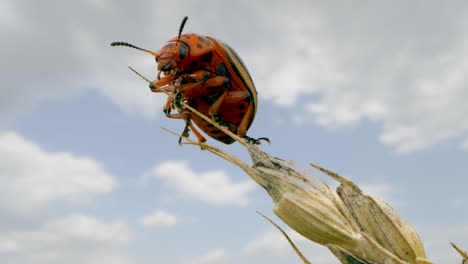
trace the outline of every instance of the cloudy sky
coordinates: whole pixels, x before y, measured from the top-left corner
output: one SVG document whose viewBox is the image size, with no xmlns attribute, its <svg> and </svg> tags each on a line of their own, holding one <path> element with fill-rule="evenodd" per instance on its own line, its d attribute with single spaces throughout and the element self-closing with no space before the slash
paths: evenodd
<svg viewBox="0 0 468 264">
<path fill-rule="evenodd" d="M 163 131 L 161 127 L 182 132 L 183 122 L 164 118 L 161 109 L 165 96 L 149 92 L 147 84 L 127 69 L 129 64 L 151 79 L 156 75 L 154 59 L 146 53 L 126 48 L 110 48 L 111 41 L 127 41 L 154 51 L 175 34 L 184 15 L 190 17 L 184 30 L 218 38 L 231 45 L 241 56 L 251 72 L 259 94 L 259 108 L 256 120 L 249 132 L 252 137 L 270 137 L 272 144 L 261 147 L 275 156 L 296 161 L 301 168 L 313 162 L 349 177 L 370 193 L 380 196 L 392 204 L 420 233 L 430 259 L 440 263 L 459 263 L 459 258 L 447 242 L 452 241 L 468 250 L 468 73 L 468 5 L 463 1 L 353 1 L 178 1 L 113 1 L 109 0 L 55 1 L 1 0 L 0 5 L 1 60 L 0 133 L 0 262 L 11 264 L 107 263 L 124 264 L 300 263 L 279 232 L 257 214 L 256 209 L 280 222 L 271 211 L 273 205 L 266 193 L 237 168 L 195 147 L 177 145 L 177 138 Z M 305 240 L 282 225 L 313 263 L 337 263 L 326 250 Z M 209 141 L 248 161 L 248 157 L 239 144 L 226 146 Z"/>
</svg>

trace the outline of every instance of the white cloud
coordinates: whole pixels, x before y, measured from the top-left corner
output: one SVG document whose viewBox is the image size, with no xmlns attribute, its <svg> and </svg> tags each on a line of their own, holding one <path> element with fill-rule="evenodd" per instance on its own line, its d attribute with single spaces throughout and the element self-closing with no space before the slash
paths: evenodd
<svg viewBox="0 0 468 264">
<path fill-rule="evenodd" d="M 359 8 L 349 5 L 343 5 L 338 9 L 332 5 L 311 2 L 306 8 L 272 8 L 268 13 L 274 17 L 283 17 L 290 12 L 294 12 L 294 19 L 272 21 L 273 34 L 270 29 L 262 28 L 263 35 L 281 36 L 273 40 L 265 37 L 264 44 L 260 38 L 253 41 L 260 45 L 260 49 L 251 48 L 247 58 L 252 58 L 252 71 L 259 90 L 260 97 L 269 100 L 278 106 L 296 109 L 293 115 L 307 117 L 308 121 L 332 128 L 356 125 L 365 120 L 370 120 L 383 127 L 379 138 L 382 143 L 391 145 L 399 154 L 421 150 L 451 139 L 466 140 L 468 133 L 468 106 L 464 100 L 468 95 L 468 78 L 466 74 L 468 67 L 466 56 L 468 52 L 468 37 L 460 33 L 468 24 L 465 8 L 452 13 L 453 6 L 441 3 L 429 11 L 424 4 L 409 4 L 398 1 L 391 4 L 369 3 Z M 461 146 L 466 150 L 466 141 Z"/>
<path fill-rule="evenodd" d="M 259 88 L 268 87 L 261 90 L 260 97 L 271 100 L 277 106 L 288 107 L 293 107 L 302 95 L 318 93 L 326 86 L 332 87 L 343 83 L 347 78 L 345 72 L 339 69 L 332 47 L 331 40 L 323 36 L 325 28 L 323 16 L 313 9 L 301 10 L 294 9 L 294 20 L 289 20 L 289 24 L 277 19 L 272 26 L 277 29 L 282 37 L 277 39 L 269 45 L 250 54 L 257 68 L 252 69 L 255 75 L 260 78 L 256 80 Z M 275 10 L 282 13 L 286 10 Z"/>
<path fill-rule="evenodd" d="M 178 222 L 179 221 L 176 215 L 172 214 L 172 213 L 161 210 L 158 210 L 147 216 L 141 218 L 140 220 L 140 224 L 145 227 L 149 228 L 158 227 L 171 227 L 175 226 Z"/>
<path fill-rule="evenodd" d="M 1 21 L 0 32 L 3 37 L 4 49 L 0 50 L 1 61 L 0 68 L 5 74 L 2 75 L 2 85 L 9 88 L 2 91 L 0 99 L 0 124 L 6 123 L 31 112 L 41 104 L 54 100 L 63 100 L 79 94 L 90 89 L 95 89 L 126 112 L 153 119 L 161 112 L 160 108 L 165 96 L 151 94 L 146 83 L 138 78 L 134 78 L 126 66 L 131 65 L 137 68 L 145 68 L 149 78 L 155 78 L 155 62 L 151 56 L 134 50 L 113 48 L 109 46 L 110 42 L 121 40 L 130 41 L 134 40 L 148 45 L 161 44 L 169 35 L 143 33 L 148 29 L 149 22 L 155 19 L 149 7 L 153 1 L 142 2 L 137 5 L 131 5 L 121 2 L 110 5 L 108 1 L 97 0 L 69 3 L 46 0 L 42 2 L 4 1 L 0 4 Z M 136 24 L 141 30 L 133 30 Z M 121 18 L 129 18 L 131 22 L 125 21 Z M 83 14 L 88 18 L 83 21 Z M 177 31 L 176 24 L 173 32 Z M 47 8 L 54 5 L 53 9 Z"/>
<path fill-rule="evenodd" d="M 105 171 L 99 163 L 91 158 L 76 156 L 70 153 L 48 153 L 32 142 L 12 132 L 2 132 L 0 138 L 0 210 L 23 213 L 40 210 L 53 202 L 62 201 L 70 203 L 79 203 L 88 202 L 96 196 L 110 191 L 116 187 L 117 183 L 113 177 Z"/>
<path fill-rule="evenodd" d="M 272 229 L 261 234 L 257 237 L 245 244 L 245 246 L 241 249 L 241 253 L 249 257 L 260 256 L 262 260 L 275 259 L 279 257 L 287 256 L 290 259 L 298 258 L 290 244 L 280 231 L 276 229 Z M 337 262 L 333 255 L 324 247 L 317 244 L 305 238 L 290 228 L 286 228 L 285 231 L 304 256 L 313 263 L 328 263 L 332 264 Z"/>
<path fill-rule="evenodd" d="M 166 100 L 166 95 L 158 93 L 152 93 L 149 88 L 147 82 L 129 70 L 126 66 L 129 65 L 151 80 L 155 79 L 156 67 L 154 60 L 151 56 L 139 56 L 135 53 L 136 58 L 131 58 L 117 69 L 113 72 L 108 70 L 106 65 L 99 64 L 91 65 L 93 69 L 92 74 L 98 91 L 125 112 L 137 116 L 142 116 L 148 119 L 154 119 L 161 116 L 163 104 Z M 96 48 L 98 46 L 99 40 L 84 30 L 78 33 L 76 38 L 82 40 L 86 39 L 86 45 L 80 45 L 76 47 L 82 53 L 98 56 L 101 50 Z M 114 48 L 114 55 L 125 53 L 132 54 L 135 50 L 121 50 Z"/>
<path fill-rule="evenodd" d="M 297 104 L 303 102 L 304 116 L 311 116 L 310 120 L 327 127 L 337 127 L 355 125 L 364 120 L 377 121 L 383 128 L 379 138 L 382 143 L 393 146 L 397 152 L 404 153 L 421 150 L 450 139 L 466 139 L 468 132 L 468 107 L 464 100 L 468 95 L 468 78 L 466 74 L 468 65 L 465 55 L 468 51 L 468 38 L 457 31 L 467 27 L 466 12 L 460 11 L 447 17 L 445 12 L 428 12 L 423 15 L 416 10 L 421 10 L 422 6 L 397 4 L 389 6 L 381 3 L 375 3 L 358 10 L 350 6 L 343 6 L 342 10 L 354 10 L 345 17 L 330 6 L 316 6 L 313 21 L 299 16 L 294 17 L 304 24 L 304 30 L 289 30 L 284 37 L 288 42 L 288 46 L 274 46 L 276 57 L 280 62 L 277 68 L 269 71 L 271 81 L 282 77 L 283 82 L 274 82 L 262 81 L 262 85 L 269 87 L 263 93 L 266 98 L 270 98 L 275 104 L 297 108 Z M 317 98 L 297 100 L 305 94 L 316 94 Z M 288 23 L 278 29 L 281 33 L 294 24 Z M 436 9 L 447 10 L 449 5 L 439 5 Z M 443 32 L 436 30 L 426 30 L 429 28 L 440 28 Z M 382 20 L 377 16 L 384 16 L 390 18 Z M 414 11 L 402 12 L 401 8 Z M 411 28 L 402 26 L 412 24 Z M 421 15 L 416 18 L 414 12 Z M 306 41 L 297 41 L 302 37 Z"/>
<path fill-rule="evenodd" d="M 248 194 L 255 189 L 255 184 L 251 181 L 246 180 L 238 183 L 233 183 L 227 174 L 221 170 L 213 170 L 202 172 L 196 172 L 191 169 L 186 161 L 166 161 L 157 165 L 148 173 L 143 177 L 146 179 L 153 177 L 159 179 L 178 194 L 184 197 L 197 199 L 203 202 L 219 205 L 231 205 L 244 206 L 249 203 Z"/>
<path fill-rule="evenodd" d="M 229 255 L 227 250 L 225 249 L 215 249 L 201 256 L 193 258 L 194 259 L 188 260 L 183 262 L 183 264 L 212 264 L 217 263 L 215 264 L 222 263 L 227 263 L 227 260 Z"/>
<path fill-rule="evenodd" d="M 242 252 L 249 255 L 256 254 L 261 254 L 266 253 L 278 255 L 282 255 L 293 252 L 293 249 L 284 236 L 279 230 L 275 229 L 270 231 L 266 232 L 249 242 L 243 247 Z M 313 243 L 308 240 L 296 232 L 289 228 L 285 230 L 288 235 L 291 239 L 296 245 L 309 242 Z"/>
<path fill-rule="evenodd" d="M 36 229 L 7 231 L 0 234 L 0 258 L 4 260 L 8 263 L 46 263 L 50 264 L 55 263 L 101 263 L 105 258 L 107 262 L 118 263 L 130 263 L 129 258 L 118 251 L 118 247 L 127 245 L 130 239 L 131 231 L 125 222 L 121 221 L 106 222 L 92 217 L 79 214 L 73 214 L 65 217 L 53 220 Z"/>
</svg>

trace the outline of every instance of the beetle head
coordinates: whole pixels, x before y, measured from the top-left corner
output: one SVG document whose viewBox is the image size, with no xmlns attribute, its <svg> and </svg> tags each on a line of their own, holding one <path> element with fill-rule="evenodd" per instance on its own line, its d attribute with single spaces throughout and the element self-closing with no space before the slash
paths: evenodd
<svg viewBox="0 0 468 264">
<path fill-rule="evenodd" d="M 187 60 L 187 57 L 189 53 L 189 49 L 187 45 L 179 41 L 183 29 L 188 17 L 186 16 L 182 21 L 180 26 L 178 35 L 176 41 L 170 41 L 168 42 L 156 52 L 156 61 L 158 64 L 158 69 L 159 71 L 158 76 L 158 80 L 162 71 L 165 75 L 170 77 L 174 78 L 182 73 L 184 68 L 187 65 L 184 65 Z"/>
<path fill-rule="evenodd" d="M 180 41 L 180 37 L 184 26 L 188 18 L 186 15 L 183 20 L 179 29 L 179 33 L 177 37 L 169 41 L 162 47 L 156 52 L 150 51 L 125 42 L 112 42 L 110 46 L 125 46 L 133 48 L 152 54 L 155 58 L 158 65 L 158 80 L 162 72 L 164 75 L 174 79 L 179 76 L 183 73 L 184 69 L 188 69 L 191 63 L 190 59 L 190 51 L 188 46 L 184 43 Z"/>
<path fill-rule="evenodd" d="M 178 41 L 169 41 L 156 52 L 156 61 L 158 65 L 158 70 L 168 76 L 174 77 L 183 73 L 184 69 L 188 69 L 188 65 L 190 61 L 189 47 L 185 43 Z"/>
</svg>

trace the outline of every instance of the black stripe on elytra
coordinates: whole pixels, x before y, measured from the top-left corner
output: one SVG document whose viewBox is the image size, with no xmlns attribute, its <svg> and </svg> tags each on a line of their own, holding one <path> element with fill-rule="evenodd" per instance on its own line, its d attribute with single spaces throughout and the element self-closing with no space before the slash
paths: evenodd
<svg viewBox="0 0 468 264">
<path fill-rule="evenodd" d="M 249 93 L 248 97 L 243 100 L 246 101 L 251 101 L 254 110 L 255 109 L 257 108 L 256 103 L 258 103 L 251 99 L 253 99 L 254 93 L 256 93 L 255 87 L 249 87 L 243 75 L 242 75 L 232 59 L 228 52 L 225 52 L 226 56 L 228 59 L 234 71 L 242 82 Z M 237 54 L 232 48 L 227 45 L 223 45 L 228 48 L 236 58 L 241 64 L 248 76 L 247 77 L 251 79 L 252 85 L 254 85 L 251 77 L 250 74 L 242 61 Z M 251 122 L 250 123 L 247 128 L 248 129 L 250 128 Z"/>
<path fill-rule="evenodd" d="M 248 91 L 251 97 L 256 90 L 251 90 L 256 88 L 252 87 L 249 87 L 244 77 L 229 54 L 229 52 L 225 52 L 226 56 L 228 59 L 232 68 L 242 82 L 244 86 Z M 235 57 L 237 61 L 239 61 L 244 68 L 246 72 L 252 83 L 253 84 L 250 74 L 242 61 L 237 54 L 232 48 L 225 44 L 224 47 L 227 47 Z M 252 102 L 253 104 L 254 109 L 256 109 L 256 102 Z"/>
<path fill-rule="evenodd" d="M 244 69 L 253 84 L 253 80 L 246 66 L 235 50 L 234 50 L 229 46 L 226 44 L 222 45 L 227 48 L 233 54 L 235 58 L 241 65 Z M 238 76 L 242 77 L 239 70 L 235 65 L 235 64 L 232 59 L 229 55 L 230 54 L 226 53 L 231 65 Z M 251 93 L 253 92 L 247 85 L 244 79 L 245 78 L 241 78 L 245 86 L 249 91 Z"/>
</svg>

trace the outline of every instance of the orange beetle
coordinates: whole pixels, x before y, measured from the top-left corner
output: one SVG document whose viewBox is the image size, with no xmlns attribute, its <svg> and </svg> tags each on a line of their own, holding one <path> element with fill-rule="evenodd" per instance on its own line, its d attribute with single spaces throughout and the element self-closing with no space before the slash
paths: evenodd
<svg viewBox="0 0 468 264">
<path fill-rule="evenodd" d="M 217 140 L 226 144 L 232 144 L 235 140 L 205 120 L 181 106 L 181 100 L 198 111 L 242 137 L 246 138 L 253 143 L 258 144 L 261 139 L 269 142 L 268 138 L 253 139 L 247 136 L 246 134 L 254 119 L 258 105 L 257 92 L 251 77 L 245 65 L 235 51 L 227 44 L 209 37 L 193 33 L 181 34 L 188 17 L 185 17 L 181 24 L 178 35 L 168 41 L 156 52 L 140 48 L 125 42 L 112 42 L 111 46 L 127 46 L 147 52 L 155 56 L 158 67 L 157 79 L 150 83 L 150 87 L 153 92 L 167 92 L 171 93 L 163 109 L 167 117 L 185 120 L 186 124 L 183 135 L 187 137 L 189 128 L 201 143 L 207 140 L 199 133 L 191 123 L 193 121 L 204 133 Z M 178 110 L 178 113 L 172 114 L 172 110 Z"/>
</svg>

